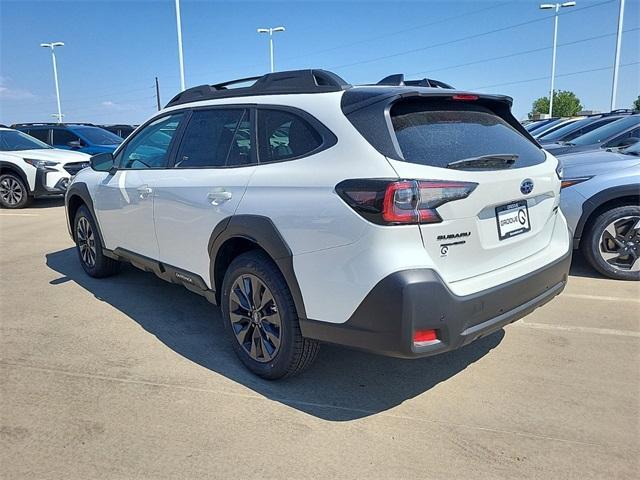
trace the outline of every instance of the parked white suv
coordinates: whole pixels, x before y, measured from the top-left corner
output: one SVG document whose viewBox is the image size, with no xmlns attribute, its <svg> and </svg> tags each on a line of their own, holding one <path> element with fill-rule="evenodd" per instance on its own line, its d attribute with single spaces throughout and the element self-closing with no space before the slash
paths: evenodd
<svg viewBox="0 0 640 480">
<path fill-rule="evenodd" d="M 255 79 L 252 86 L 229 88 L 233 82 L 187 89 L 133 133 L 114 154 L 92 156 L 92 167 L 77 174 L 66 195 L 68 226 L 86 273 L 97 278 L 113 274 L 122 259 L 196 292 L 221 306 L 224 323 L 237 355 L 250 370 L 263 377 L 272 379 L 298 373 L 313 361 L 320 340 L 398 357 L 412 358 L 454 350 L 519 319 L 563 291 L 572 254 L 566 222 L 558 207 L 560 186 L 556 159 L 543 151 L 510 113 L 510 97 L 459 92 L 435 81 L 405 82 L 395 75 L 374 86 L 351 86 L 334 74 L 319 69 L 269 74 Z"/>
<path fill-rule="evenodd" d="M 24 208 L 32 199 L 41 197 L 60 196 L 64 194 L 72 176 L 82 169 L 89 166 L 90 156 L 84 153 L 55 149 L 37 139 L 17 130 L 0 127 L 0 206 L 4 208 Z"/>
</svg>

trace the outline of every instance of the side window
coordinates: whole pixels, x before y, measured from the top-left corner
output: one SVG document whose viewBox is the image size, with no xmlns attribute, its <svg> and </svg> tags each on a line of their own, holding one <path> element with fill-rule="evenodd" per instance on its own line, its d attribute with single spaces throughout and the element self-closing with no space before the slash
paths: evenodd
<svg viewBox="0 0 640 480">
<path fill-rule="evenodd" d="M 618 147 L 623 146 L 630 145 L 634 143 L 640 138 L 640 128 L 636 128 L 617 137 L 606 144 L 605 147 Z"/>
<path fill-rule="evenodd" d="M 49 144 L 49 130 L 45 128 L 46 129 L 33 129 L 27 130 L 26 134 L 27 133 L 37 139 Z"/>
<path fill-rule="evenodd" d="M 259 109 L 258 114 L 258 128 L 260 163 L 280 161 L 306 155 L 319 147 L 322 143 L 322 137 L 306 120 L 291 112 L 267 109 Z"/>
<path fill-rule="evenodd" d="M 68 146 L 68 142 L 76 142 L 80 141 L 79 137 L 68 130 L 55 128 L 53 131 L 53 146 Z"/>
<path fill-rule="evenodd" d="M 119 168 L 124 169 L 132 169 L 161 168 L 166 166 L 170 145 L 177 129 L 184 115 L 182 112 L 157 119 L 142 130 L 126 145 L 122 155 L 118 155 L 118 160 Z"/>
<path fill-rule="evenodd" d="M 251 163 L 251 140 L 249 116 L 249 111 L 242 109 L 213 109 L 194 111 L 185 130 L 175 164 L 175 168 L 192 168 L 236 166 L 247 165 Z"/>
</svg>

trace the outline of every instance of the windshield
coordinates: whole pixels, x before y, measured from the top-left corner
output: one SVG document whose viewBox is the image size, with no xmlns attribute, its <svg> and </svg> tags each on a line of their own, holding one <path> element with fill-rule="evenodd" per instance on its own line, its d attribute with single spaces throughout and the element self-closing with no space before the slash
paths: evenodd
<svg viewBox="0 0 640 480">
<path fill-rule="evenodd" d="M 586 118 L 581 120 L 580 120 L 564 125 L 558 129 L 541 137 L 546 142 L 550 141 L 563 140 L 569 134 L 575 131 L 579 130 L 583 127 L 595 121 L 591 118 Z M 610 120 L 613 121 L 614 119 Z"/>
<path fill-rule="evenodd" d="M 547 123 L 533 128 L 529 130 L 528 131 L 533 135 L 535 135 L 541 133 L 546 130 L 553 127 L 566 121 L 565 119 L 557 119 Z"/>
<path fill-rule="evenodd" d="M 14 151 L 38 149 L 48 149 L 53 148 L 41 141 L 22 132 L 14 130 L 2 130 L 0 133 L 0 151 Z"/>
<path fill-rule="evenodd" d="M 596 129 L 573 140 L 571 144 L 578 145 L 588 145 L 600 143 L 609 139 L 623 132 L 629 128 L 640 125 L 640 116 L 636 115 L 631 115 Z"/>
<path fill-rule="evenodd" d="M 96 145 L 119 145 L 123 140 L 122 138 L 104 129 L 96 127 L 84 127 L 74 127 L 73 131 L 90 143 Z"/>
<path fill-rule="evenodd" d="M 525 129 L 530 132 L 547 124 L 551 122 L 553 120 L 551 119 L 547 119 L 545 120 L 541 120 L 535 121 L 525 126 Z"/>
</svg>

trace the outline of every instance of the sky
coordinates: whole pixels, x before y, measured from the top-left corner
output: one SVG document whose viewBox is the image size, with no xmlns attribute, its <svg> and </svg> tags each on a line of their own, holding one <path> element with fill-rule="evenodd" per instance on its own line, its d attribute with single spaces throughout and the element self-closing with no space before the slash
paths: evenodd
<svg viewBox="0 0 640 480">
<path fill-rule="evenodd" d="M 549 93 L 554 13 L 538 9 L 539 2 L 527 0 L 423 1 L 404 2 L 364 1 L 331 2 L 305 1 L 211 1 L 181 0 L 186 87 L 267 73 L 269 69 L 268 36 L 256 34 L 256 28 L 283 25 L 287 30 L 274 36 L 276 70 L 319 68 L 332 70 L 352 84 L 376 82 L 389 74 L 400 73 L 411 79 L 428 77 L 444 81 L 459 89 L 506 94 L 514 98 L 514 115 L 524 119 L 534 100 Z M 0 123 L 51 121 L 56 109 L 51 53 L 38 45 L 43 42 L 64 41 L 66 46 L 56 49 L 62 108 L 66 122 L 119 123 L 141 123 L 156 111 L 155 76 L 159 79 L 162 106 L 180 90 L 175 8 L 174 0 L 125 1 L 91 0 L 61 1 L 0 0 Z M 577 7 L 562 9 L 559 19 L 556 89 L 575 91 L 586 109 L 607 111 L 610 103 L 619 0 L 577 0 Z M 640 0 L 627 0 L 623 30 L 617 108 L 629 108 L 640 93 Z"/>
</svg>

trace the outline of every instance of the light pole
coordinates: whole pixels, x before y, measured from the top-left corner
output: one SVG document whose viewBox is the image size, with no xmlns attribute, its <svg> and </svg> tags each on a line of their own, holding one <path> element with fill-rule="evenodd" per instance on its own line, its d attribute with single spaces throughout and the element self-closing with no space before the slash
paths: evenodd
<svg viewBox="0 0 640 480">
<path fill-rule="evenodd" d="M 273 33 L 278 32 L 284 32 L 286 27 L 280 26 L 281 27 L 269 28 L 258 28 L 257 33 L 269 33 L 270 55 L 270 71 L 274 73 L 274 54 L 273 37 Z"/>
<path fill-rule="evenodd" d="M 58 123 L 62 123 L 63 116 L 61 110 L 61 106 L 59 88 L 56 59 L 54 51 L 55 47 L 60 47 L 64 46 L 64 42 L 54 42 L 50 43 L 41 43 L 40 46 L 51 50 L 53 66 L 55 87 L 56 92 L 57 104 L 57 110 L 58 112 L 56 116 L 58 120 Z"/>
<path fill-rule="evenodd" d="M 554 30 L 552 56 L 552 60 L 551 83 L 550 88 L 549 111 L 550 118 L 553 116 L 553 101 L 554 87 L 555 75 L 556 57 L 557 43 L 558 21 L 558 13 L 561 8 L 576 6 L 576 1 L 569 1 L 569 2 L 550 4 L 542 4 L 538 7 L 541 9 L 555 9 L 554 20 Z"/>
<path fill-rule="evenodd" d="M 176 19 L 177 25 L 178 47 L 179 59 L 180 71 L 181 91 L 185 91 L 184 61 L 183 58 L 182 35 L 181 23 L 180 6 L 180 0 L 175 0 Z"/>
<path fill-rule="evenodd" d="M 617 90 L 618 76 L 620 57 L 622 34 L 624 15 L 625 4 L 625 0 L 620 0 L 620 4 L 618 24 L 614 67 L 612 89 L 610 110 L 613 111 L 616 106 L 616 100 Z"/>
</svg>

